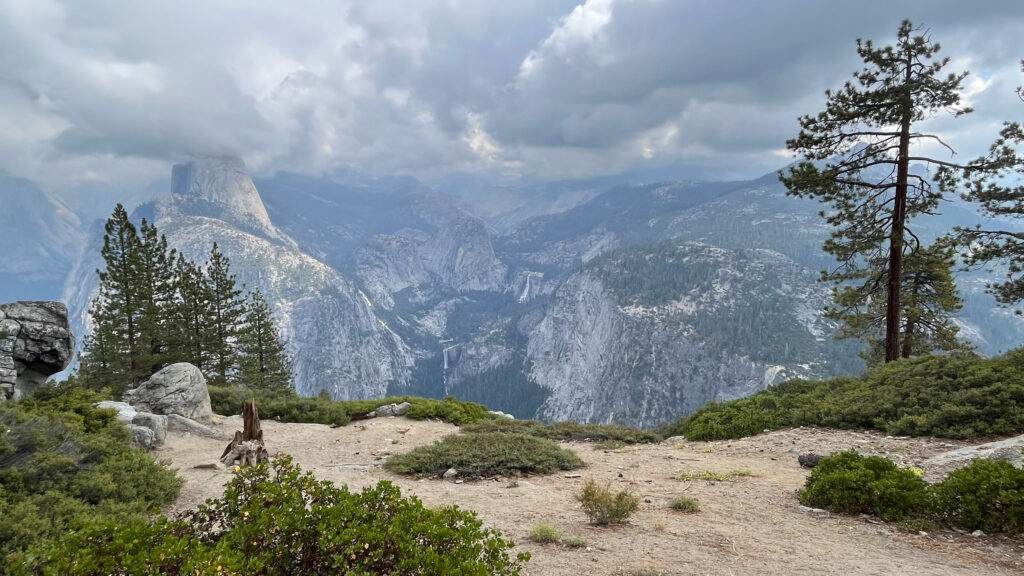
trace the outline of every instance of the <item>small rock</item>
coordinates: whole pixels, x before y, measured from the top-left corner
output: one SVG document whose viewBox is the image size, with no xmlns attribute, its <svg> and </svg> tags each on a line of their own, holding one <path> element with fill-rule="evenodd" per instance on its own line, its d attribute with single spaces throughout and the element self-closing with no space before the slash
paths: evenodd
<svg viewBox="0 0 1024 576">
<path fill-rule="evenodd" d="M 981 530 L 979 529 L 972 532 L 970 536 L 979 537 L 985 536 L 985 533 Z"/>
<path fill-rule="evenodd" d="M 798 508 L 802 512 L 814 514 L 830 514 L 827 510 L 816 508 L 808 507 L 803 505 L 799 505 Z"/>
<path fill-rule="evenodd" d="M 454 481 L 455 484 L 463 484 L 464 482 L 464 480 L 459 479 Z"/>
<path fill-rule="evenodd" d="M 798 456 L 798 461 L 801 467 L 808 468 L 815 468 L 818 464 L 824 457 L 813 452 L 809 452 Z"/>
<path fill-rule="evenodd" d="M 575 473 L 571 473 L 563 475 L 566 478 L 581 478 L 582 476 L 581 474 Z"/>
<path fill-rule="evenodd" d="M 450 479 L 455 477 L 459 474 L 455 468 L 449 468 L 449 469 L 445 471 L 442 475 L 442 479 Z"/>
<path fill-rule="evenodd" d="M 644 502 L 649 504 L 650 502 L 651 504 L 651 499 L 649 498 L 644 498 Z"/>
</svg>

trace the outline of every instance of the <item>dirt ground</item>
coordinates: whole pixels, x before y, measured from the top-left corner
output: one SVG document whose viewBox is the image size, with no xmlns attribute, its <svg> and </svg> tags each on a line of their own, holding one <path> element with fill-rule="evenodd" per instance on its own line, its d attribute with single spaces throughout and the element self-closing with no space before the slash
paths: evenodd
<svg viewBox="0 0 1024 576">
<path fill-rule="evenodd" d="M 380 467 L 387 455 L 403 452 L 458 431 L 456 427 L 438 422 L 418 422 L 400 418 L 380 418 L 336 428 L 312 424 L 262 423 L 269 451 L 290 453 L 297 464 L 321 478 L 358 488 L 386 478 L 431 506 L 454 504 L 476 511 L 482 520 L 516 542 L 517 548 L 533 554 L 524 575 L 753 575 L 841 574 L 846 575 L 1024 575 L 1024 536 L 980 536 L 948 530 L 908 535 L 873 519 L 801 511 L 795 493 L 810 472 L 797 465 L 797 453 L 812 451 L 822 454 L 848 449 L 887 456 L 902 465 L 921 465 L 927 457 L 967 444 L 933 439 L 892 438 L 881 434 L 806 428 L 773 432 L 742 440 L 715 442 L 667 441 L 661 444 L 602 451 L 584 443 L 567 443 L 588 465 L 577 479 L 560 474 L 514 479 L 502 478 L 462 483 L 433 479 L 417 480 L 393 475 Z M 232 472 L 194 467 L 215 462 L 227 441 L 172 434 L 155 455 L 172 461 L 186 481 L 179 500 L 166 511 L 172 514 L 219 495 Z M 641 498 L 641 508 L 628 525 L 607 528 L 589 525 L 573 496 L 587 478 L 610 483 L 615 490 L 628 489 Z M 586 540 L 586 548 L 534 544 L 527 535 L 538 523 L 554 526 L 565 539 L 577 537 Z M 727 471 L 746 469 L 755 474 L 732 482 L 681 481 L 671 478 L 680 472 Z M 698 499 L 701 512 L 683 515 L 667 507 L 673 497 L 684 494 Z M 241 417 L 230 417 L 219 424 L 227 434 L 241 428 Z M 926 479 L 940 478 L 945 471 L 925 469 Z"/>
</svg>

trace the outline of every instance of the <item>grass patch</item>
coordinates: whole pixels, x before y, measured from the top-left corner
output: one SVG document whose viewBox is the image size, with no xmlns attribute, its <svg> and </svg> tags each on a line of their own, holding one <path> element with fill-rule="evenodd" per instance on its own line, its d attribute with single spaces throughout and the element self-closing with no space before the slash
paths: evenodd
<svg viewBox="0 0 1024 576">
<path fill-rule="evenodd" d="M 626 491 L 613 493 L 608 486 L 601 486 L 592 479 L 587 479 L 581 491 L 574 497 L 580 502 L 584 512 L 592 524 L 604 525 L 628 522 L 629 517 L 639 509 L 639 501 L 636 496 Z"/>
<path fill-rule="evenodd" d="M 610 440 L 605 440 L 598 442 L 594 444 L 594 450 L 618 450 L 623 448 L 628 445 L 620 440 L 616 440 L 612 439 Z"/>
<path fill-rule="evenodd" d="M 578 537 L 574 537 L 568 539 L 563 542 L 568 547 L 577 549 L 580 548 L 584 548 L 588 545 L 585 539 Z"/>
<path fill-rule="evenodd" d="M 860 377 L 846 377 L 823 381 L 790 380 L 749 397 L 728 402 L 708 405 L 689 416 L 659 430 L 663 436 L 683 435 L 692 440 L 720 440 L 756 435 L 767 429 L 813 425 L 844 429 L 878 429 L 893 435 L 929 436 L 967 438 L 1024 433 L 1024 348 L 994 358 L 931 356 L 901 360 L 872 368 Z"/>
<path fill-rule="evenodd" d="M 697 500 L 693 498 L 685 496 L 677 496 L 670 502 L 669 506 L 672 510 L 689 513 L 698 512 L 700 508 Z"/>
<path fill-rule="evenodd" d="M 674 479 L 682 481 L 699 481 L 732 482 L 744 477 L 751 477 L 756 476 L 752 471 L 745 469 L 738 469 L 723 473 L 721 473 L 709 470 L 705 470 L 696 472 L 681 472 L 673 476 Z"/>
<path fill-rule="evenodd" d="M 395 473 L 423 477 L 440 475 L 450 468 L 455 468 L 460 477 L 473 479 L 487 477 L 553 473 L 560 470 L 571 470 L 585 465 L 574 452 L 562 448 L 552 440 L 521 434 L 491 433 L 459 434 L 450 435 L 431 445 L 417 448 L 407 453 L 393 456 L 386 461 L 384 468 Z"/>
<path fill-rule="evenodd" d="M 575 422 L 560 422 L 547 424 L 532 420 L 515 420 L 498 418 L 476 422 L 463 428 L 464 432 L 492 432 L 524 434 L 559 441 L 618 442 L 622 444 L 658 443 L 663 438 L 656 432 L 635 429 L 627 426 L 596 424 L 582 424 Z"/>
<path fill-rule="evenodd" d="M 546 524 L 542 524 L 534 527 L 531 531 L 529 536 L 532 541 L 539 543 L 557 543 L 560 539 L 560 533 L 553 527 Z"/>
<path fill-rule="evenodd" d="M 241 386 L 209 386 L 212 408 L 215 413 L 228 415 L 240 413 L 242 402 L 254 398 L 259 408 L 261 417 L 267 419 L 276 419 L 284 422 L 309 423 L 343 426 L 381 406 L 394 403 L 408 402 L 413 405 L 405 417 L 415 420 L 435 419 L 461 426 L 493 417 L 484 406 L 476 403 L 459 401 L 450 396 L 443 400 L 409 396 L 392 397 L 370 400 L 335 401 L 318 397 L 302 397 L 289 390 L 258 389 Z"/>
</svg>

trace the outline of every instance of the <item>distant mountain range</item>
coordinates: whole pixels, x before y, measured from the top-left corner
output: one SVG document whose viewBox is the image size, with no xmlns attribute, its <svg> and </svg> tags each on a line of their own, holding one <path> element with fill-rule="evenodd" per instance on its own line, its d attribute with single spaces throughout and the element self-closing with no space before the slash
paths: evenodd
<svg viewBox="0 0 1024 576">
<path fill-rule="evenodd" d="M 816 278 L 831 262 L 820 246 L 829 233 L 814 202 L 787 197 L 773 173 L 754 181 L 629 184 L 603 179 L 499 188 L 464 177 L 430 187 L 409 178 L 377 179 L 346 171 L 321 179 L 285 173 L 253 180 L 239 159 L 224 157 L 198 160 L 173 168 L 169 195 L 135 209 L 134 218 L 148 217 L 187 256 L 203 262 L 213 241 L 219 243 L 243 283 L 263 289 L 283 327 L 295 363 L 298 392 L 312 396 L 325 389 L 336 398 L 378 397 L 387 394 L 454 395 L 523 417 L 621 423 L 650 427 L 679 417 L 710 401 L 740 397 L 790 377 L 823 377 L 862 370 L 855 343 L 834 341 L 833 327 L 819 312 L 831 296 Z M 0 239 L 0 249 L 19 256 L 0 263 L 0 278 L 18 278 L 21 294 L 38 281 L 40 297 L 52 297 L 60 284 L 79 330 L 85 330 L 103 231 L 97 223 L 87 232 L 70 211 L 25 181 L 0 178 L 0 198 L 16 198 L 19 217 L 10 219 L 18 234 Z M 985 272 L 959 273 L 966 304 L 959 319 L 964 332 L 988 354 L 1024 343 L 1024 322 L 984 294 Z M 926 235 L 980 221 L 967 205 L 955 203 L 925 225 Z"/>
</svg>

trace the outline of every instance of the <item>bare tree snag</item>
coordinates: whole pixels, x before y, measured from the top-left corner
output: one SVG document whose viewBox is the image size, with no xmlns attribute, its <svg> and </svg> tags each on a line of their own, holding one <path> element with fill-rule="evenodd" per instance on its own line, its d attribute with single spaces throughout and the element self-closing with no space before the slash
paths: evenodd
<svg viewBox="0 0 1024 576">
<path fill-rule="evenodd" d="M 232 440 L 225 449 L 220 459 L 225 465 L 232 466 L 256 465 L 260 462 L 267 462 L 270 458 L 264 444 L 263 433 L 261 428 L 257 409 L 254 402 L 243 402 L 243 431 L 236 431 Z"/>
</svg>

